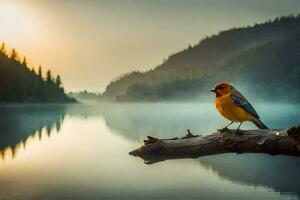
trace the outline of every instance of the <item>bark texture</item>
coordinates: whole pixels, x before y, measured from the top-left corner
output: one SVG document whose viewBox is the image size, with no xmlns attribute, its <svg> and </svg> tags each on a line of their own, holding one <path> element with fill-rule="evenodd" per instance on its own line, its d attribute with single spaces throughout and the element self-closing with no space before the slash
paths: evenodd
<svg viewBox="0 0 300 200">
<path fill-rule="evenodd" d="M 145 140 L 143 146 L 130 152 L 129 155 L 140 157 L 144 160 L 146 164 L 150 164 L 170 159 L 193 158 L 209 155 L 213 155 L 225 153 L 263 153 L 273 155 L 280 155 L 300 156 L 300 126 L 296 126 L 288 129 L 268 130 L 251 130 L 239 131 L 227 129 L 221 130 L 208 136 L 194 135 L 188 130 L 188 134 L 182 138 L 160 139 L 149 136 L 147 140 Z"/>
</svg>

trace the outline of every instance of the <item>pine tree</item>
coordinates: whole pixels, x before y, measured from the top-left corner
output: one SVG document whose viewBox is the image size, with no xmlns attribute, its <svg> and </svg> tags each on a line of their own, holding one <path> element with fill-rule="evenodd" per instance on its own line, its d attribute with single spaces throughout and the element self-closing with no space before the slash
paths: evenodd
<svg viewBox="0 0 300 200">
<path fill-rule="evenodd" d="M 58 75 L 57 75 L 55 83 L 56 83 L 57 87 L 59 87 L 60 88 L 62 84 L 61 77 Z"/>
<path fill-rule="evenodd" d="M 43 78 L 42 75 L 42 70 L 41 66 L 39 66 L 38 71 L 38 76 L 42 79 Z"/>
<path fill-rule="evenodd" d="M 6 54 L 6 47 L 4 41 L 1 45 L 0 52 L 4 54 Z"/>
<path fill-rule="evenodd" d="M 46 74 L 40 65 L 38 68 L 31 67 L 27 62 L 27 58 L 24 56 L 19 56 L 17 51 L 14 49 L 7 50 L 5 44 L 5 43 L 0 42 L 0 103 L 3 102 L 63 102 L 72 101 L 72 99 L 69 99 L 64 92 L 61 77 L 56 75 L 54 78 L 52 73 L 49 69 Z"/>
<path fill-rule="evenodd" d="M 46 74 L 46 80 L 48 83 L 52 82 L 52 75 L 50 70 L 48 70 Z"/>
<path fill-rule="evenodd" d="M 31 72 L 35 75 L 36 75 L 36 71 L 35 71 L 34 67 L 32 67 Z"/>
<path fill-rule="evenodd" d="M 22 62 L 22 66 L 23 65 L 27 67 L 27 61 L 25 55 Z"/>
<path fill-rule="evenodd" d="M 18 59 L 18 54 L 16 50 L 14 49 L 12 49 L 10 58 L 16 60 Z"/>
</svg>

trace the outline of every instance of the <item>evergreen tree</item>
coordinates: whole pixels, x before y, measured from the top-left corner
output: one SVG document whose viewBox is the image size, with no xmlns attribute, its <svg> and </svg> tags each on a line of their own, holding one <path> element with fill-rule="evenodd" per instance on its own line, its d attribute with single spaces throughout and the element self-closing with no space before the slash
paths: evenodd
<svg viewBox="0 0 300 200">
<path fill-rule="evenodd" d="M 31 72 L 35 75 L 36 75 L 36 71 L 35 71 L 34 67 L 32 67 Z"/>
<path fill-rule="evenodd" d="M 5 43 L 0 44 L 0 103 L 5 102 L 74 102 L 74 99 L 70 99 L 64 92 L 63 86 L 62 88 L 61 83 L 61 78 L 57 76 L 54 81 L 52 77 L 51 70 L 47 71 L 47 76 L 45 81 L 42 77 L 42 68 L 43 67 L 39 66 L 37 75 L 34 68 L 29 66 L 25 55 L 20 61 L 17 52 L 14 48 L 8 56 L 6 53 Z"/>
<path fill-rule="evenodd" d="M 57 75 L 55 83 L 56 83 L 56 86 L 60 88 L 62 84 L 61 77 L 58 75 Z"/>
<path fill-rule="evenodd" d="M 6 54 L 6 49 L 4 41 L 1 45 L 0 52 L 4 54 Z"/>
<path fill-rule="evenodd" d="M 27 61 L 25 55 L 23 58 L 22 65 L 26 66 L 27 68 Z"/>
<path fill-rule="evenodd" d="M 48 83 L 52 82 L 52 75 L 50 70 L 49 69 L 46 73 L 46 80 Z"/>
<path fill-rule="evenodd" d="M 18 59 L 18 54 L 16 50 L 14 49 L 12 49 L 11 53 L 10 58 L 16 60 Z"/>
<path fill-rule="evenodd" d="M 42 75 L 42 70 L 41 66 L 39 66 L 38 71 L 38 76 L 42 79 L 43 78 Z"/>
</svg>

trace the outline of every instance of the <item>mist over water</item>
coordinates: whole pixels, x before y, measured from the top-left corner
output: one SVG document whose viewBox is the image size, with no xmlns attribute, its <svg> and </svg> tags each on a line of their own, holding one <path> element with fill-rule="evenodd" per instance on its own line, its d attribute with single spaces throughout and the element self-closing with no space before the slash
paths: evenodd
<svg viewBox="0 0 300 200">
<path fill-rule="evenodd" d="M 0 199 L 154 199 L 263 199 L 298 199 L 300 195 L 300 171 L 300 159 L 294 157 L 253 154 L 236 155 L 232 154 L 225 154 L 194 159 L 174 160 L 162 162 L 152 165 L 145 165 L 141 159 L 129 156 L 128 152 L 140 146 L 147 135 L 163 138 L 180 137 L 186 134 L 186 129 L 190 129 L 195 134 L 209 134 L 228 123 L 216 111 L 213 104 L 187 103 L 148 103 L 122 104 L 102 103 L 86 105 L 12 105 L 0 107 L 0 116 L 1 136 L 6 139 L 0 140 L 0 150 L 2 158 L 0 165 Z M 280 104 L 258 104 L 254 106 L 265 123 L 272 128 L 286 128 L 299 124 L 300 110 L 298 105 Z M 241 128 L 246 129 L 256 128 L 250 123 L 245 123 Z"/>
</svg>

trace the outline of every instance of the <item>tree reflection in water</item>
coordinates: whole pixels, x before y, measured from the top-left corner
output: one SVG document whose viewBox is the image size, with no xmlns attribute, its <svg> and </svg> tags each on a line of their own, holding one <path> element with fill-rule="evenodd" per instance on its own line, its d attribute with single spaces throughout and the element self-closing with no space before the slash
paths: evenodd
<svg viewBox="0 0 300 200">
<path fill-rule="evenodd" d="M 6 106 L 0 106 L 0 125 L 1 129 L 0 136 L 1 134 L 0 147 L 0 154 L 3 161 L 9 154 L 14 158 L 21 147 L 26 148 L 27 141 L 31 138 L 37 138 L 42 141 L 42 137 L 43 131 L 49 138 L 54 131 L 59 132 L 65 116 L 66 106 L 62 105 L 10 105 Z"/>
</svg>

